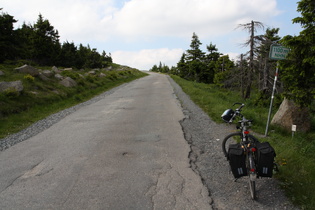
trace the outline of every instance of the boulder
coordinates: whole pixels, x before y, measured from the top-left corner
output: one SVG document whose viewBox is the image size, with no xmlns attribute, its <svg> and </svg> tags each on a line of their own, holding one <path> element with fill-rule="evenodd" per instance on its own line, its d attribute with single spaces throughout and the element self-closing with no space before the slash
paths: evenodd
<svg viewBox="0 0 315 210">
<path fill-rule="evenodd" d="M 45 77 L 50 78 L 54 75 L 54 72 L 53 72 L 49 70 L 44 70 L 42 73 Z"/>
<path fill-rule="evenodd" d="M 302 108 L 297 106 L 294 102 L 287 99 L 284 99 L 279 109 L 276 113 L 271 122 L 271 124 L 278 125 L 288 131 L 292 131 L 292 125 L 296 125 L 297 131 L 308 132 L 311 128 L 311 124 L 310 113 L 309 108 Z"/>
<path fill-rule="evenodd" d="M 19 81 L 7 82 L 0 82 L 0 92 L 4 92 L 5 91 L 13 88 L 14 89 L 18 92 L 24 91 L 23 90 L 24 88 L 21 80 L 17 80 Z"/>
<path fill-rule="evenodd" d="M 42 80 L 44 81 L 48 81 L 51 80 L 42 73 L 40 73 L 38 77 Z"/>
<path fill-rule="evenodd" d="M 61 81 L 60 84 L 66 87 L 73 87 L 77 85 L 77 84 L 72 78 L 68 77 L 67 77 Z"/>
<path fill-rule="evenodd" d="M 24 65 L 15 69 L 16 70 L 20 73 L 30 74 L 30 75 L 34 77 L 39 75 L 39 70 L 31 66 L 27 65 Z"/>
<path fill-rule="evenodd" d="M 70 68 L 65 68 L 64 71 L 72 71 L 74 69 Z"/>
<path fill-rule="evenodd" d="M 94 70 L 92 70 L 88 72 L 88 74 L 95 75 L 96 75 L 96 71 Z"/>
<path fill-rule="evenodd" d="M 5 75 L 3 71 L 0 71 L 0 76 L 1 76 Z"/>
<path fill-rule="evenodd" d="M 110 66 L 106 68 L 105 67 L 105 71 L 110 71 L 114 69 L 112 68 L 114 67 Z"/>
<path fill-rule="evenodd" d="M 100 72 L 99 77 L 106 77 L 106 74 L 102 73 L 101 74 Z"/>
<path fill-rule="evenodd" d="M 53 66 L 52 69 L 53 72 L 58 73 L 61 71 L 55 66 Z"/>
<path fill-rule="evenodd" d="M 60 79 L 58 80 L 63 80 L 64 79 L 62 75 L 58 74 L 55 74 L 55 78 Z"/>
</svg>

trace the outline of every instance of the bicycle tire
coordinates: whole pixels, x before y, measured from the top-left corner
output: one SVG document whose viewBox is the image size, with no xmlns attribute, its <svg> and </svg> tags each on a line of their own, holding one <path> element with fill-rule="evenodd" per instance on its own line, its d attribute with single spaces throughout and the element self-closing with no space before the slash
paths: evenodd
<svg viewBox="0 0 315 210">
<path fill-rule="evenodd" d="M 235 132 L 233 133 L 232 133 L 228 135 L 223 139 L 222 144 L 222 149 L 225 156 L 226 158 L 228 154 L 229 143 L 230 144 L 237 143 L 234 138 L 235 137 L 236 137 L 238 142 L 238 139 L 240 143 L 242 134 L 241 132 Z M 249 134 L 248 137 L 249 138 L 255 142 L 259 142 L 258 141 L 253 135 Z"/>
<path fill-rule="evenodd" d="M 254 158 L 251 153 L 248 153 L 247 158 L 247 167 L 249 171 L 248 172 L 248 176 L 250 188 L 250 190 L 251 197 L 254 201 L 256 198 L 256 188 L 255 184 L 256 176 L 257 175 L 255 171 L 255 174 L 251 173 L 249 169 L 254 169 L 256 172 L 255 162 Z"/>
<path fill-rule="evenodd" d="M 249 178 L 250 191 L 251 197 L 254 201 L 256 198 L 256 192 L 255 181 L 253 181 L 250 179 Z"/>
</svg>

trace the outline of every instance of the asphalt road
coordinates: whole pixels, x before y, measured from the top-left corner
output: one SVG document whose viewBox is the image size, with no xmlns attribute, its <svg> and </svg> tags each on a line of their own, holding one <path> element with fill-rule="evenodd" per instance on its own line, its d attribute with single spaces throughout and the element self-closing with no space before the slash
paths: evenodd
<svg viewBox="0 0 315 210">
<path fill-rule="evenodd" d="M 183 131 L 179 122 L 184 118 L 182 109 L 166 76 L 158 74 L 150 74 L 149 76 L 139 79 L 121 87 L 114 92 L 98 102 L 83 107 L 37 135 L 0 152 L 0 209 L 127 209 L 211 209 L 211 200 L 208 195 L 208 190 L 202 183 L 200 177 L 191 169 L 189 155 L 191 149 L 184 137 Z"/>
</svg>

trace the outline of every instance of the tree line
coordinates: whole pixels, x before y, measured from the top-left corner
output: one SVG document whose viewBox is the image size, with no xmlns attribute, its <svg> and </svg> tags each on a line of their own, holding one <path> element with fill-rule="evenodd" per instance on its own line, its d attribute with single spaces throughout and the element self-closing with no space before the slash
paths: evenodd
<svg viewBox="0 0 315 210">
<path fill-rule="evenodd" d="M 58 30 L 57 30 L 50 24 L 49 20 L 45 19 L 40 13 L 35 24 L 26 24 L 25 21 L 20 28 L 14 29 L 14 25 L 17 21 L 10 15 L 1 11 L 0 18 L 0 63 L 4 63 L 6 61 L 14 61 L 23 60 L 26 62 L 35 63 L 39 65 L 49 66 L 53 65 L 65 67 L 86 68 L 101 68 L 106 66 L 112 62 L 111 54 L 107 54 L 104 50 L 102 54 L 98 53 L 96 48 L 91 49 L 89 45 L 84 47 L 81 43 L 78 47 L 72 42 L 68 42 L 60 43 Z"/>
<path fill-rule="evenodd" d="M 251 97 L 251 93 L 254 88 L 258 90 L 261 101 L 269 99 L 272 90 L 277 65 L 277 61 L 269 58 L 270 48 L 271 44 L 279 44 L 289 48 L 290 52 L 285 60 L 278 61 L 280 72 L 279 78 L 280 80 L 276 87 L 278 93 L 282 93 L 286 98 L 291 99 L 298 105 L 310 107 L 314 101 L 315 87 L 315 5 L 313 0 L 300 0 L 298 3 L 297 11 L 301 13 L 301 17 L 294 18 L 291 22 L 301 24 L 303 29 L 298 36 L 294 36 L 288 35 L 281 38 L 278 34 L 280 28 L 267 28 L 263 35 L 256 34 L 258 29 L 264 29 L 264 24 L 257 21 L 238 25 L 238 27 L 247 31 L 250 36 L 244 45 L 249 47 L 249 51 L 244 53 L 235 62 L 231 61 L 228 55 L 224 55 L 218 51 L 216 45 L 211 43 L 206 46 L 207 52 L 203 52 L 200 48 L 202 44 L 199 39 L 196 33 L 193 33 L 190 49 L 186 50 L 175 67 L 169 67 L 161 64 L 152 66 L 150 71 L 174 74 L 188 80 L 217 85 L 224 88 L 229 88 L 240 91 L 243 98 L 247 99 Z"/>
</svg>

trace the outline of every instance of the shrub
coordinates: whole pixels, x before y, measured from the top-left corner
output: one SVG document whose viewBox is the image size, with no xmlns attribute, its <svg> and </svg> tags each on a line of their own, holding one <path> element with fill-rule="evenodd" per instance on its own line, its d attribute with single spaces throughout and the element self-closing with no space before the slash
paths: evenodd
<svg viewBox="0 0 315 210">
<path fill-rule="evenodd" d="M 30 82 L 34 82 L 35 79 L 32 75 L 28 74 L 24 76 L 24 79 Z"/>
<path fill-rule="evenodd" d="M 15 88 L 12 87 L 8 88 L 8 89 L 4 91 L 4 95 L 8 97 L 9 98 L 13 99 L 18 97 L 20 94 Z"/>
</svg>

